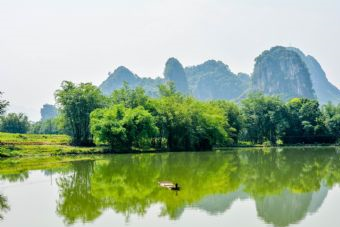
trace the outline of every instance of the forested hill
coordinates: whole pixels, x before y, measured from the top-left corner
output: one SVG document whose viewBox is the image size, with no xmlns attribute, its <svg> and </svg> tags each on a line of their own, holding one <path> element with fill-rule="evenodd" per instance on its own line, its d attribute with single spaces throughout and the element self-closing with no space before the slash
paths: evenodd
<svg viewBox="0 0 340 227">
<path fill-rule="evenodd" d="M 141 77 L 135 74 L 123 66 L 118 67 L 113 73 L 109 73 L 109 77 L 100 85 L 100 89 L 107 95 L 120 88 L 121 88 L 126 81 L 132 89 L 137 86 L 143 87 L 148 95 L 157 96 L 157 86 L 172 80 L 180 92 L 192 95 L 197 98 L 203 100 L 223 99 L 234 100 L 238 100 L 243 97 L 248 93 L 254 91 L 259 91 L 269 95 L 279 95 L 285 100 L 295 97 L 302 97 L 318 99 L 321 104 L 329 102 L 340 103 L 340 90 L 329 82 L 319 62 L 313 57 L 305 54 L 297 48 L 289 48 L 277 46 L 263 52 L 255 60 L 255 64 L 252 76 L 242 73 L 233 73 L 227 65 L 221 61 L 209 60 L 199 65 L 183 67 L 181 63 L 175 58 L 171 58 L 166 62 L 163 75 L 154 79 L 145 77 Z"/>
</svg>

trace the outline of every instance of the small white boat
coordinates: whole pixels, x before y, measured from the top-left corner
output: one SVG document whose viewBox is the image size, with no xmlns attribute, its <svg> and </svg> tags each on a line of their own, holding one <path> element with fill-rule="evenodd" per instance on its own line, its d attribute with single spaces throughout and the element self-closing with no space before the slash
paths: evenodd
<svg viewBox="0 0 340 227">
<path fill-rule="evenodd" d="M 180 188 L 178 184 L 179 183 L 175 183 L 168 181 L 162 181 L 158 182 L 160 186 L 161 187 L 166 188 L 170 190 L 179 190 Z"/>
</svg>

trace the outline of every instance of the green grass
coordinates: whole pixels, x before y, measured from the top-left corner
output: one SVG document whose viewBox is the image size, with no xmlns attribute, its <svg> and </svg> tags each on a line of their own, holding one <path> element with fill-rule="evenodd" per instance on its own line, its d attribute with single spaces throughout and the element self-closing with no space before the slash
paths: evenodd
<svg viewBox="0 0 340 227">
<path fill-rule="evenodd" d="M 55 155 L 78 154 L 86 154 L 105 153 L 108 149 L 105 147 L 77 147 L 69 145 L 70 141 L 70 137 L 66 135 L 51 135 L 29 134 L 22 134 L 0 133 L 0 157 L 15 157 L 19 156 L 22 157 Z"/>
<path fill-rule="evenodd" d="M 53 135 L 33 134 L 22 134 L 4 133 L 0 132 L 0 144 L 7 145 L 68 145 L 70 142 L 70 137 L 66 135 Z"/>
</svg>

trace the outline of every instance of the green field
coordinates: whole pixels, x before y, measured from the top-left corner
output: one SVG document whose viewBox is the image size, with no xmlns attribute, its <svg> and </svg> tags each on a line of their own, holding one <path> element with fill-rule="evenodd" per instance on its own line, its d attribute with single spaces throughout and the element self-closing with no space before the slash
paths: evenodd
<svg viewBox="0 0 340 227">
<path fill-rule="evenodd" d="M 70 142 L 70 137 L 66 135 L 53 135 L 33 134 L 22 134 L 4 133 L 0 132 L 0 143 L 1 143 L 5 145 L 68 145 Z"/>
<path fill-rule="evenodd" d="M 104 153 L 106 148 L 100 147 L 76 147 L 70 145 L 70 137 L 66 135 L 51 135 L 29 134 L 22 134 L 0 133 L 0 157 L 32 156 L 47 155 L 53 155 L 76 154 L 83 154 Z"/>
</svg>

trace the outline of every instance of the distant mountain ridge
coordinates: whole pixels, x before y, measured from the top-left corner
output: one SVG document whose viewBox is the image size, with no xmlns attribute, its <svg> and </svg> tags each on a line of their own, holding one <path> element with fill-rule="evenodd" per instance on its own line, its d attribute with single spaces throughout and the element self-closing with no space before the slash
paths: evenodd
<svg viewBox="0 0 340 227">
<path fill-rule="evenodd" d="M 186 67 L 185 70 L 188 79 L 189 85 L 192 95 L 199 99 L 203 100 L 222 99 L 227 99 L 231 100 L 236 99 L 242 95 L 250 86 L 250 76 L 246 74 L 235 74 L 230 70 L 229 66 L 220 61 L 209 60 L 201 64 L 196 66 Z"/>
<path fill-rule="evenodd" d="M 158 77 L 154 79 L 150 78 L 141 77 L 135 74 L 127 68 L 123 66 L 118 67 L 113 73 L 109 73 L 109 77 L 99 86 L 103 93 L 107 95 L 111 94 L 115 90 L 121 88 L 126 81 L 132 88 L 139 86 L 143 87 L 148 95 L 157 96 L 158 92 L 158 86 L 169 81 L 173 81 L 178 91 L 195 97 L 202 100 L 224 99 L 233 100 L 239 100 L 245 97 L 249 92 L 258 91 L 268 95 L 279 95 L 285 100 L 296 97 L 302 97 L 318 99 L 322 105 L 328 102 L 340 103 L 340 90 L 328 81 L 326 75 L 319 62 L 313 57 L 309 55 L 305 55 L 301 50 L 291 47 L 276 46 L 260 54 L 255 60 L 254 70 L 252 75 L 241 73 L 236 74 L 231 71 L 229 67 L 221 61 L 209 60 L 199 65 L 183 67 L 181 63 L 175 58 L 169 58 L 166 63 L 163 77 Z"/>
</svg>

